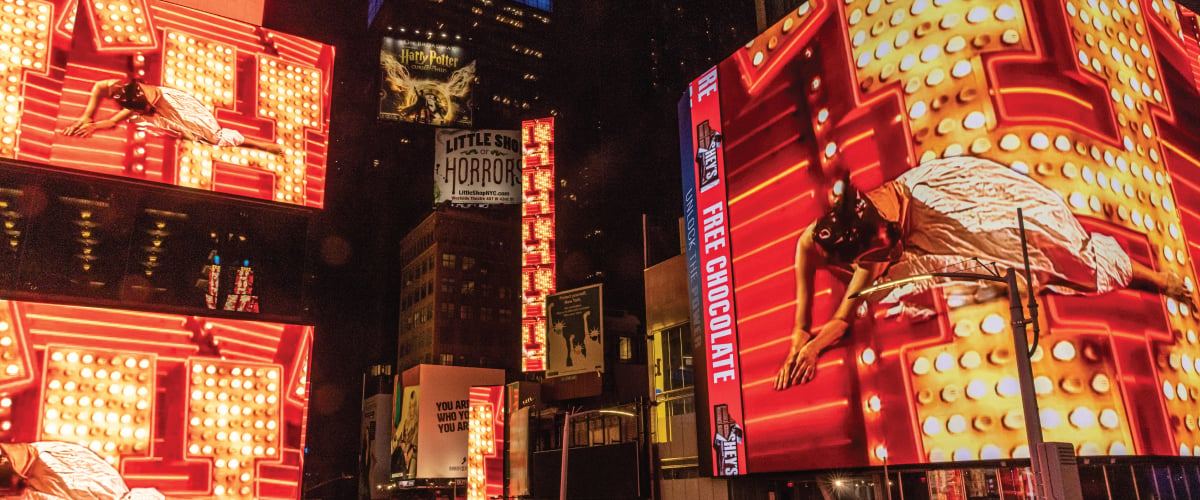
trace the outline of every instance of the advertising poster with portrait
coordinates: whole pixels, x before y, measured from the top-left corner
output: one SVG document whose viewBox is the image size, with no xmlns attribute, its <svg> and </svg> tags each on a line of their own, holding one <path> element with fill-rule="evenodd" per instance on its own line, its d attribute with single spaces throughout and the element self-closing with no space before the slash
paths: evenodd
<svg viewBox="0 0 1200 500">
<path fill-rule="evenodd" d="M 404 395 L 403 400 L 397 400 L 398 418 L 394 418 L 392 477 L 404 479 L 467 478 L 468 433 L 470 418 L 469 392 L 471 387 L 504 384 L 504 370 L 456 366 L 422 364 L 405 371 L 400 377 L 405 386 L 396 393 Z"/>
<path fill-rule="evenodd" d="M 162 1 L 80 2 L 59 0 L 11 3 L 0 16 L 12 29 L 0 32 L 0 42 L 13 51 L 0 73 L 9 85 L 0 112 L 0 157 L 22 160 L 318 208 L 323 204 L 334 47 Z"/>
<path fill-rule="evenodd" d="M 697 377 L 707 383 L 709 407 L 699 412 L 712 446 L 712 471 L 716 476 L 825 468 L 1029 458 L 1014 357 L 1024 354 L 1013 342 L 1006 288 L 989 280 L 920 279 L 930 273 L 954 271 L 996 276 L 1023 265 L 1017 209 L 1023 210 L 1034 292 L 1040 304 L 1040 341 L 1031 361 L 1045 440 L 1073 443 L 1079 456 L 1200 455 L 1195 399 L 1200 395 L 1200 351 L 1192 239 L 1200 230 L 1200 73 L 1193 64 L 1200 52 L 1195 14 L 1175 3 L 989 0 L 981 2 L 813 0 L 799 7 L 692 83 L 680 106 L 689 282 L 696 327 L 705 337 Z M 879 290 L 855 297 L 874 282 Z"/>
<path fill-rule="evenodd" d="M 546 377 L 553 377 L 592 372 L 604 372 L 604 351 L 602 285 L 596 284 L 548 295 L 546 302 L 548 324 Z"/>
<path fill-rule="evenodd" d="M 472 94 L 476 76 L 475 59 L 468 59 L 463 47 L 383 37 L 380 61 L 382 76 L 379 117 L 383 119 L 447 127 L 471 128 L 473 121 Z"/>
<path fill-rule="evenodd" d="M 522 163 L 521 132 L 517 130 L 466 130 L 438 128 L 435 135 L 435 161 L 434 204 L 449 203 L 456 205 L 475 205 L 516 204 L 522 202 Z"/>
<path fill-rule="evenodd" d="M 416 473 L 418 445 L 417 432 L 419 421 L 419 386 L 406 387 L 396 384 L 394 406 L 391 446 L 391 478 L 411 479 L 416 477 Z"/>
<path fill-rule="evenodd" d="M 18 472 L 25 470 L 24 493 L 4 498 L 154 498 L 154 492 L 170 498 L 300 498 L 308 416 L 309 372 L 313 334 L 312 326 L 6 300 L 0 304 L 0 449 Z"/>
</svg>

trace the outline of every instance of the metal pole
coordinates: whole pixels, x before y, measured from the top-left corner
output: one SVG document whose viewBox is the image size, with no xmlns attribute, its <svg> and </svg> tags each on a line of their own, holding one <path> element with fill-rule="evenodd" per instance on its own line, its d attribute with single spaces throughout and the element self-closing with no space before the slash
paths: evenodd
<svg viewBox="0 0 1200 500">
<path fill-rule="evenodd" d="M 890 477 L 888 473 L 888 460 L 885 456 L 883 459 L 883 465 L 884 479 L 883 484 L 886 492 L 885 496 L 886 500 L 892 500 L 892 497 Z"/>
<path fill-rule="evenodd" d="M 1016 271 L 1010 267 L 1006 273 L 1006 278 L 1009 294 L 1011 321 L 1016 352 L 1016 361 L 1030 458 L 1035 486 L 1035 498 L 1045 498 L 1044 481 L 1040 447 L 1043 441 L 1041 425 L 1029 356 L 1026 326 Z"/>
<path fill-rule="evenodd" d="M 565 414 L 563 435 L 562 442 L 561 463 L 560 482 L 560 500 L 567 500 L 568 471 L 568 451 L 570 447 L 570 424 L 572 412 L 568 410 Z"/>
</svg>

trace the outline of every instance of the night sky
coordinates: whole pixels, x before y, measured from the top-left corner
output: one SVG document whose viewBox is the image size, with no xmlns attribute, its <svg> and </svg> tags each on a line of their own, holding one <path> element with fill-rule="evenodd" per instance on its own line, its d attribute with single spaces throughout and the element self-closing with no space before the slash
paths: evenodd
<svg viewBox="0 0 1200 500">
<path fill-rule="evenodd" d="M 316 215 L 309 236 L 314 264 L 310 295 L 316 327 L 306 473 L 309 485 L 357 470 L 362 372 L 371 363 L 394 363 L 399 306 L 399 239 L 432 211 L 432 127 L 420 131 L 377 120 L 379 42 L 367 29 L 367 1 L 267 0 L 263 25 L 336 46 L 326 209 Z M 657 82 L 650 69 L 651 31 L 665 31 L 647 11 L 681 2 L 621 2 L 556 1 L 553 16 L 555 31 L 547 55 L 558 70 L 548 78 L 548 87 L 560 95 L 556 152 L 560 177 L 569 181 L 558 188 L 559 210 L 560 290 L 600 281 L 605 282 L 606 308 L 619 308 L 644 317 L 642 285 L 642 213 L 651 214 L 671 227 L 681 214 L 675 104 L 691 75 Z M 738 3 L 737 16 L 753 21 L 753 2 L 700 2 L 704 5 Z M 324 488 L 315 495 L 335 497 Z M 728 54 L 716 54 L 700 59 L 719 59 Z M 336 489 L 353 489 L 348 480 Z"/>
</svg>

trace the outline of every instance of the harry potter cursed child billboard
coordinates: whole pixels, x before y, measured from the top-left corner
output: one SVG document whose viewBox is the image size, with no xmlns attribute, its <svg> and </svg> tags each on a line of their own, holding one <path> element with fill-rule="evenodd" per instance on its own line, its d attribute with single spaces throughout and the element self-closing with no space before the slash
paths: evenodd
<svg viewBox="0 0 1200 500">
<path fill-rule="evenodd" d="M 472 93 L 475 77 L 475 62 L 466 57 L 461 47 L 385 38 L 382 45 L 380 61 L 382 73 L 381 97 L 379 117 L 385 119 L 441 126 L 470 128 L 473 122 L 471 105 Z"/>
</svg>

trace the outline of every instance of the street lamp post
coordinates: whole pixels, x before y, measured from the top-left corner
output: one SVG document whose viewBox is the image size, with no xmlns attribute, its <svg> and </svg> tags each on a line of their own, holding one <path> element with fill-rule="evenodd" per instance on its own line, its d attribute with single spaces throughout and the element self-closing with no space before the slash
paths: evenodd
<svg viewBox="0 0 1200 500">
<path fill-rule="evenodd" d="M 632 413 L 624 411 L 611 409 L 598 409 L 579 412 L 574 412 L 569 410 L 565 413 L 564 426 L 562 441 L 560 481 L 560 500 L 567 500 L 569 450 L 572 439 L 571 433 L 571 421 L 573 417 L 587 416 L 594 413 L 605 414 L 610 414 L 628 417 L 635 417 L 636 415 Z M 638 429 L 639 439 L 640 441 L 642 429 Z"/>
</svg>

